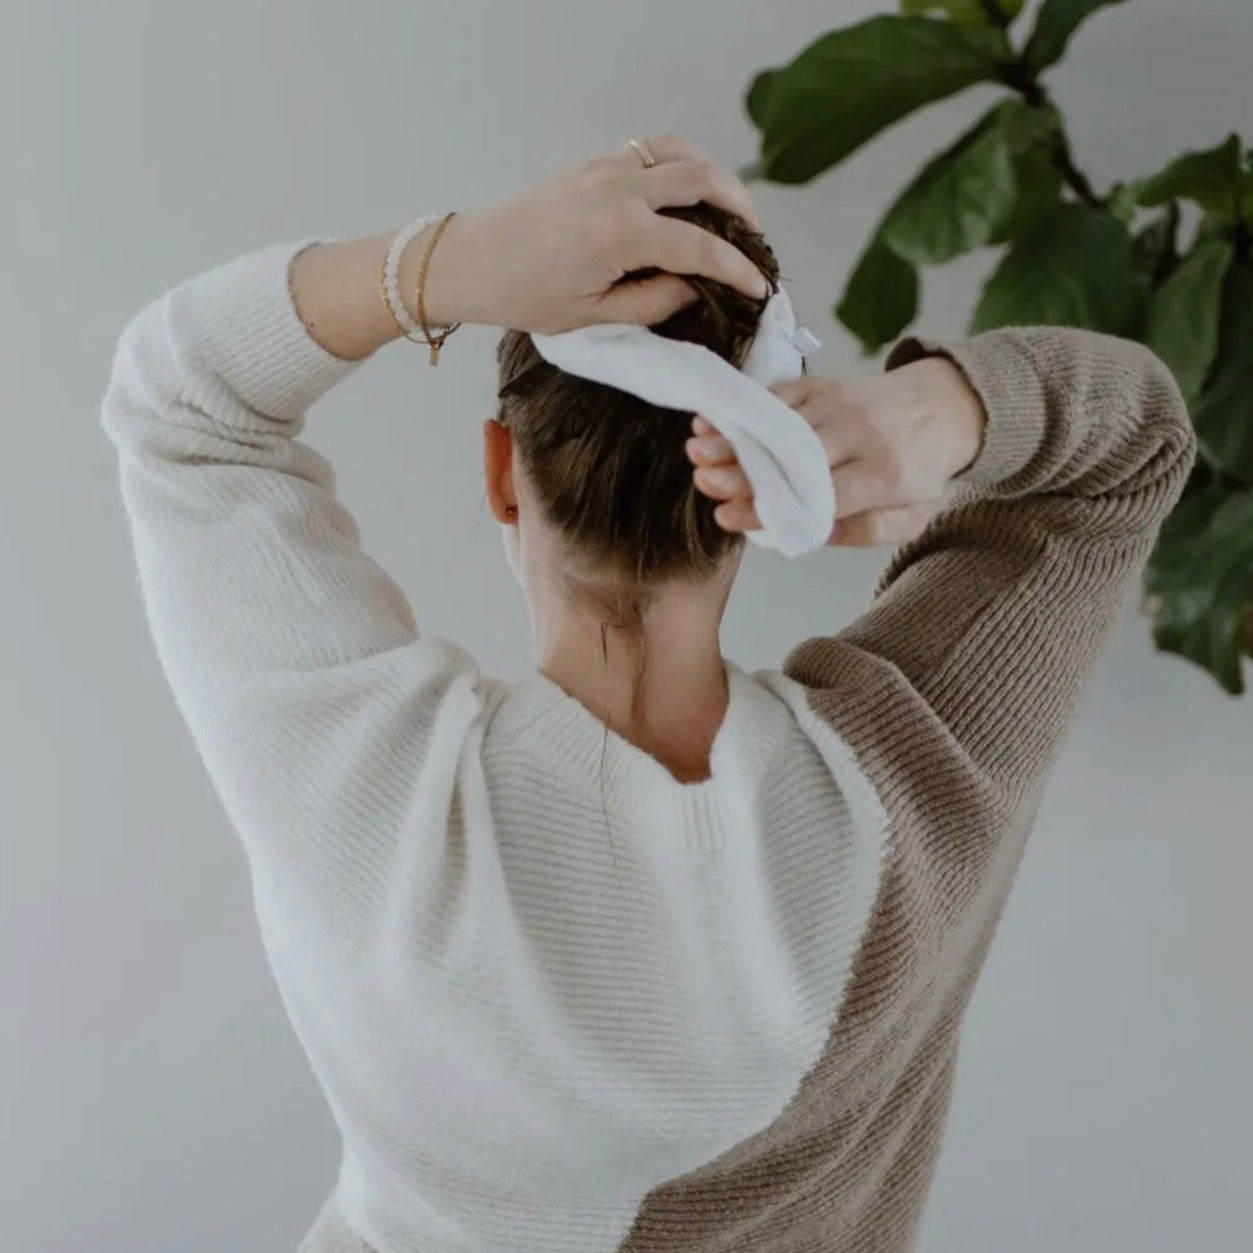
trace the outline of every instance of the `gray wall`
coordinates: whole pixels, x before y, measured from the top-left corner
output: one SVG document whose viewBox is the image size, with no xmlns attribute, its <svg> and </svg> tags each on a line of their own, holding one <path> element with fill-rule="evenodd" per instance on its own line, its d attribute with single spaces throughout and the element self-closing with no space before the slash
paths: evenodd
<svg viewBox="0 0 1253 1253">
<path fill-rule="evenodd" d="M 6 589 L 0 739 L 3 868 L 0 874 L 0 1210 L 4 1247 L 49 1253 L 292 1250 L 334 1179 L 338 1137 L 276 996 L 255 930 L 246 866 L 164 685 L 141 618 L 111 454 L 97 420 L 113 344 L 128 315 L 177 279 L 281 238 L 373 232 L 443 206 L 475 206 L 638 132 L 678 129 L 730 164 L 752 155 L 739 95 L 754 68 L 786 59 L 826 27 L 887 6 L 829 0 L 386 2 L 8 0 L 0 40 L 0 146 L 7 169 L 0 218 L 7 253 L 0 316 L 0 586 Z M 930 1253 L 1232 1249 L 1250 1229 L 1250 917 L 1253 699 L 1231 702 L 1199 671 L 1151 652 L 1143 623 L 1129 612 L 1060 764 L 967 1024 L 955 1107 L 921 1246 Z M 318 412 L 308 438 L 331 457 L 371 550 L 409 589 L 424 629 L 464 641 L 490 672 L 513 678 L 529 666 L 526 618 L 480 492 L 478 420 L 490 411 L 492 332 L 463 330 L 435 373 L 405 344 L 386 352 Z M 1210 145 L 1236 126 L 1253 140 L 1253 11 L 1246 0 L 1138 0 L 1097 18 L 1056 80 L 1082 161 L 1102 180 L 1145 173 L 1181 147 Z M 977 92 L 904 124 L 840 171 L 805 189 L 763 189 L 759 198 L 801 312 L 825 339 L 824 369 L 867 369 L 826 313 L 878 210 L 927 153 L 984 104 Z M 778 665 L 790 643 L 856 615 L 886 554 L 828 552 L 791 564 L 751 549 L 726 625 L 725 650 L 749 667 Z M 924 327 L 959 335 L 985 262 L 979 258 L 928 278 Z"/>
</svg>

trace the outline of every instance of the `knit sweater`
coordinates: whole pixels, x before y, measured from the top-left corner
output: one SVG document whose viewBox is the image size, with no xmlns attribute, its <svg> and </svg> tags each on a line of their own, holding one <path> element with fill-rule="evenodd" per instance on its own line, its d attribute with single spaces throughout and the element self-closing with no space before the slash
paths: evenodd
<svg viewBox="0 0 1253 1253">
<path fill-rule="evenodd" d="M 283 1003 L 342 1134 L 339 1178 L 301 1246 L 304 1253 L 739 1253 L 901 1253 L 914 1247 L 950 1104 L 960 1023 L 1002 912 L 1045 781 L 1094 663 L 1189 471 L 1196 443 L 1169 371 L 1140 345 L 1061 328 L 1005 329 L 949 346 L 908 339 L 887 364 L 946 353 L 981 396 L 988 415 L 984 447 L 940 517 L 890 558 L 869 610 L 846 629 L 804 639 L 776 669 L 750 673 L 726 660 L 730 699 L 705 782 L 684 785 L 537 670 L 513 685 L 484 676 L 462 646 L 420 633 L 404 593 L 363 550 L 328 461 L 300 439 L 310 405 L 357 367 L 325 352 L 300 324 L 286 281 L 295 244 L 248 255 L 179 286 L 141 312 L 122 334 L 102 415 L 115 447 L 148 624 L 172 692 L 248 860 L 258 925 Z"/>
</svg>

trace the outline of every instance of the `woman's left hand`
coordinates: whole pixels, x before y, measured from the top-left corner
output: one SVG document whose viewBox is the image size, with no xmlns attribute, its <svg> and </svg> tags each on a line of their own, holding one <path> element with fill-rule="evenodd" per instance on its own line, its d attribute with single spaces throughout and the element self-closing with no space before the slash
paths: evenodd
<svg viewBox="0 0 1253 1253">
<path fill-rule="evenodd" d="M 678 275 L 699 274 L 721 281 L 757 298 L 765 297 L 771 289 L 757 267 L 734 246 L 698 226 L 656 213 L 659 208 L 709 201 L 760 225 L 750 194 L 739 180 L 681 137 L 670 135 L 645 140 L 657 164 L 647 169 L 634 148 L 586 162 L 484 210 L 459 214 L 450 221 L 431 256 L 425 287 L 432 321 L 478 323 L 552 334 L 593 323 L 614 322 L 651 325 L 663 320 L 694 299 L 694 292 Z M 667 272 L 652 278 L 621 284 L 624 275 L 651 266 Z"/>
<path fill-rule="evenodd" d="M 981 398 L 956 364 L 944 356 L 927 356 L 880 375 L 848 378 L 807 377 L 777 383 L 770 389 L 811 424 L 828 457 L 837 504 L 837 520 L 828 542 L 834 545 L 860 546 L 902 543 L 918 537 L 942 507 L 951 481 L 970 466 L 980 452 L 988 418 Z M 735 532 L 760 529 L 751 486 L 730 445 L 705 416 L 696 415 L 686 452 L 696 467 L 693 483 L 705 495 L 719 502 L 714 518 L 724 529 Z"/>
</svg>

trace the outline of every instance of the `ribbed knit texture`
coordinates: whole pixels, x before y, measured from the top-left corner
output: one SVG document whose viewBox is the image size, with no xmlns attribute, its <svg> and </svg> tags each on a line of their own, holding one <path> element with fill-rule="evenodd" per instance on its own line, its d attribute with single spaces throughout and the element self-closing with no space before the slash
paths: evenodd
<svg viewBox="0 0 1253 1253">
<path fill-rule="evenodd" d="M 356 367 L 321 350 L 295 316 L 286 280 L 293 244 L 242 258 L 180 286 L 142 312 L 123 332 L 102 416 L 116 448 L 148 622 L 176 700 L 248 857 L 260 930 L 283 1002 L 344 1138 L 341 1173 L 301 1253 L 739 1253 L 904 1253 L 914 1247 L 950 1100 L 960 1021 L 1002 912 L 1044 781 L 1094 662 L 1193 460 L 1194 437 L 1170 373 L 1143 347 L 1055 327 L 998 331 L 957 347 L 905 340 L 888 364 L 944 352 L 961 367 L 989 410 L 985 447 L 950 508 L 891 559 L 869 611 L 846 631 L 801 642 L 777 672 L 727 666 L 731 702 L 704 782 L 684 785 L 537 671 L 512 686 L 483 676 L 462 647 L 420 635 L 404 593 L 364 552 L 326 460 L 301 441 L 307 407 Z"/>
</svg>

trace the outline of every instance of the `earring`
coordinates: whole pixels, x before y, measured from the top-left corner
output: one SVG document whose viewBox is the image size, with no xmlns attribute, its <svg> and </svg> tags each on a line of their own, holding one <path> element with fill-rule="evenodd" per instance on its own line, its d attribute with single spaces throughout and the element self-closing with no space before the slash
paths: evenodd
<svg viewBox="0 0 1253 1253">
<path fill-rule="evenodd" d="M 518 515 L 518 510 L 516 506 L 508 506 L 506 509 L 506 516 L 510 518 L 516 518 Z"/>
</svg>

